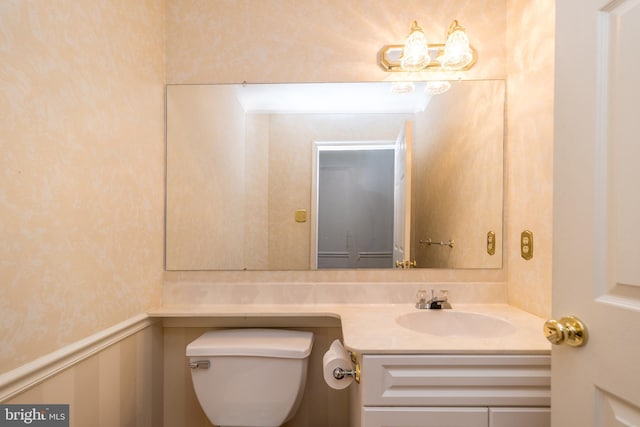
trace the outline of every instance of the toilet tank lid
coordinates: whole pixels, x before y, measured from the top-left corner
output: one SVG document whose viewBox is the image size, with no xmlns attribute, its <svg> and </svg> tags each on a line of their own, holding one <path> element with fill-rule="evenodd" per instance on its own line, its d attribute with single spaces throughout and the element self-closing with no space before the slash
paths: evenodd
<svg viewBox="0 0 640 427">
<path fill-rule="evenodd" d="M 186 346 L 186 356 L 252 356 L 261 357 L 304 358 L 309 356 L 313 343 L 313 332 L 273 329 L 227 329 L 221 330 L 208 331 Z"/>
</svg>

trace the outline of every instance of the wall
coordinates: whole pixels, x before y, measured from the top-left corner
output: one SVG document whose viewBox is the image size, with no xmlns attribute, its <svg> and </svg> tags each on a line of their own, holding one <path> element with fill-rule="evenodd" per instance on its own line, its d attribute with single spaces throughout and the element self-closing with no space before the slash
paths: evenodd
<svg viewBox="0 0 640 427">
<path fill-rule="evenodd" d="M 552 234 L 553 128 L 553 106 L 555 11 L 554 0 L 507 0 L 507 15 L 509 26 L 507 41 L 508 100 L 507 105 L 507 177 L 506 188 L 507 240 L 505 250 L 508 267 L 507 278 L 510 304 L 543 317 L 551 316 Z M 525 230 L 533 231 L 534 238 L 534 258 L 528 261 L 520 257 L 520 233 Z"/>
<path fill-rule="evenodd" d="M 430 238 L 435 241 L 455 240 L 455 248 L 421 244 L 416 245 L 414 256 L 419 266 L 431 266 L 444 265 L 457 268 L 471 266 L 501 267 L 503 254 L 501 242 L 503 238 L 503 169 L 504 109 L 505 87 L 503 82 L 487 81 L 483 82 L 454 82 L 448 92 L 433 97 L 424 113 L 417 115 L 415 137 L 412 153 L 415 165 L 423 165 L 413 169 L 412 182 L 419 183 L 412 188 L 413 217 L 421 220 L 416 222 L 414 242 Z M 494 255 L 489 255 L 486 249 L 487 234 L 490 230 L 494 232 L 498 243 Z"/>
<path fill-rule="evenodd" d="M 11 399 L 2 403 L 15 404 L 32 404 L 36 403 L 51 404 L 69 404 L 69 418 L 72 426 L 87 426 L 112 427 L 123 426 L 154 427 L 163 426 L 162 412 L 163 390 L 162 371 L 163 367 L 162 344 L 162 327 L 157 323 L 81 361 Z"/>
<path fill-rule="evenodd" d="M 218 87 L 192 85 L 167 87 L 167 129 L 167 150 L 166 269 L 205 269 L 228 268 L 241 269 L 246 265 L 244 257 L 245 179 L 245 121 L 243 111 L 235 95 L 235 90 L 232 86 Z M 216 204 L 205 202 L 217 198 L 224 202 Z M 223 248 L 217 243 L 228 242 Z"/>
<path fill-rule="evenodd" d="M 244 222 L 245 229 L 244 234 L 244 266 L 249 269 L 268 269 L 269 256 L 269 229 L 268 216 L 269 202 L 268 198 L 269 190 L 269 180 L 267 179 L 269 171 L 269 116 L 265 114 L 246 114 L 245 118 L 246 124 L 245 155 L 245 204 L 244 209 L 249 215 L 244 217 L 252 219 Z"/>
<path fill-rule="evenodd" d="M 51 1 L 3 1 L 0 7 L 0 169 L 0 284 L 0 374 L 8 371 L 140 313 L 160 302 L 163 251 L 163 58 L 164 10 L 161 0 L 82 2 L 70 0 Z"/>
<path fill-rule="evenodd" d="M 156 323 L 79 362 L 39 384 L 2 403 L 13 404 L 69 404 L 70 425 L 78 427 L 87 426 L 123 426 L 154 427 L 163 426 L 162 411 L 158 410 L 163 405 L 163 338 L 160 324 Z"/>
<path fill-rule="evenodd" d="M 480 52 L 478 62 L 470 72 L 466 74 L 469 78 L 505 78 L 505 0 L 416 0 L 399 4 L 394 0 L 349 0 L 306 1 L 290 0 L 245 0 L 225 1 L 167 0 L 166 45 L 167 83 L 300 82 L 380 81 L 388 77 L 377 64 L 377 53 L 383 45 L 402 43 L 408 34 L 412 21 L 417 19 L 432 42 L 444 42 L 450 22 L 456 18 L 466 28 L 475 48 Z"/>
<path fill-rule="evenodd" d="M 377 53 L 383 45 L 402 42 L 407 35 L 411 21 L 417 18 L 432 40 L 444 41 L 451 19 L 458 19 L 468 32 L 480 54 L 478 62 L 464 78 L 505 78 L 506 46 L 506 0 L 457 1 L 418 0 L 405 7 L 399 7 L 394 0 L 369 1 L 359 0 L 346 2 L 337 0 L 324 2 L 268 0 L 212 1 L 179 0 L 166 2 L 166 61 L 167 83 L 275 82 L 318 81 L 380 81 L 390 77 L 377 66 Z M 190 285 L 197 294 L 208 293 L 212 284 L 231 283 L 355 282 L 398 283 L 448 282 L 452 286 L 460 282 L 504 283 L 507 270 L 453 270 L 418 269 L 409 271 L 272 271 L 268 272 L 236 271 L 165 273 L 165 302 L 170 303 L 181 288 L 188 294 Z M 398 298 L 411 301 L 415 291 L 398 288 Z"/>
</svg>

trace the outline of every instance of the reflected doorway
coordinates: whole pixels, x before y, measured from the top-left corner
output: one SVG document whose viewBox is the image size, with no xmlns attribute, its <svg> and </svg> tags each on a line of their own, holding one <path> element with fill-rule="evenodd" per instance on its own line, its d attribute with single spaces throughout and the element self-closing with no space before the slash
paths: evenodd
<svg viewBox="0 0 640 427">
<path fill-rule="evenodd" d="M 393 263 L 394 203 L 394 141 L 389 141 L 359 143 L 317 142 L 314 152 L 315 182 L 314 189 L 316 242 L 312 262 L 317 269 L 366 268 L 391 268 Z"/>
</svg>

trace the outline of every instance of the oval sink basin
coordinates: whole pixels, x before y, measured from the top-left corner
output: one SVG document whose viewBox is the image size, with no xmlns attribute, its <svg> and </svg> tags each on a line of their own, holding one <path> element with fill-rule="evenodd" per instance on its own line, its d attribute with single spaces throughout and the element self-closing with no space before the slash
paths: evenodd
<svg viewBox="0 0 640 427">
<path fill-rule="evenodd" d="M 441 310 L 422 310 L 401 315 L 396 318 L 396 322 L 403 327 L 418 332 L 439 336 L 489 337 L 499 337 L 509 335 L 515 331 L 515 327 L 507 321 L 496 317 L 477 313 L 461 312 L 443 309 Z"/>
</svg>

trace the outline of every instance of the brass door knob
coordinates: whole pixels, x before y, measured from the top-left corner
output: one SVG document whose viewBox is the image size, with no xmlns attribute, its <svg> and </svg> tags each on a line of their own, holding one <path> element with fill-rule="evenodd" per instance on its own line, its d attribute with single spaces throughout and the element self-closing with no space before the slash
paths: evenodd
<svg viewBox="0 0 640 427">
<path fill-rule="evenodd" d="M 585 325 L 575 316 L 562 317 L 559 321 L 552 319 L 546 321 L 544 325 L 544 334 L 548 341 L 555 345 L 559 345 L 565 343 L 570 346 L 577 347 L 582 346 L 586 343 L 588 335 Z"/>
</svg>

